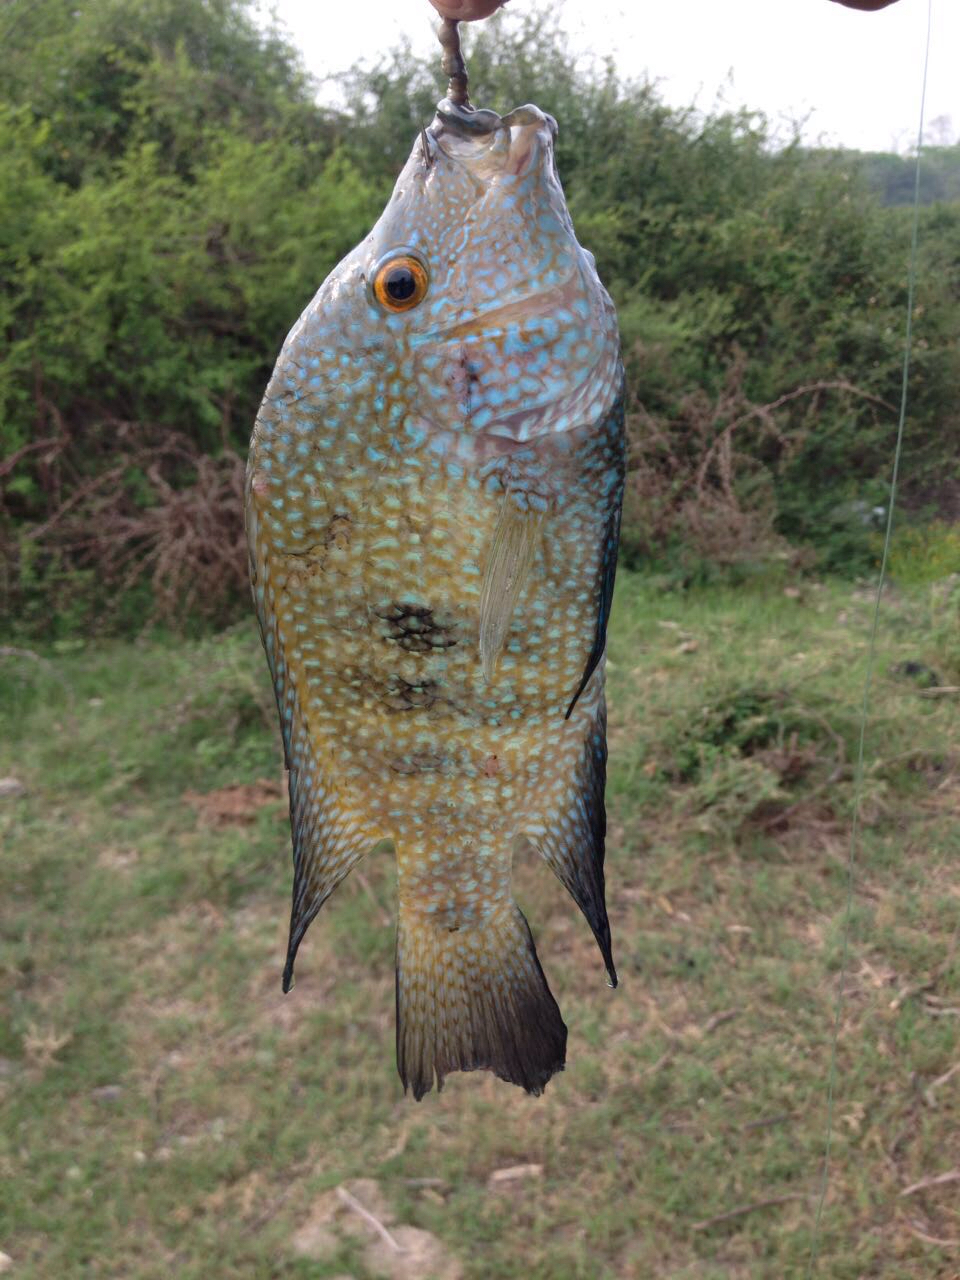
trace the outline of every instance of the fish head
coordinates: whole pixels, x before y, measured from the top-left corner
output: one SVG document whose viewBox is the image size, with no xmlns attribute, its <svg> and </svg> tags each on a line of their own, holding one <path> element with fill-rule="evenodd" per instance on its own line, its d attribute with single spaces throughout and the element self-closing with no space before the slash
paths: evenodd
<svg viewBox="0 0 960 1280">
<path fill-rule="evenodd" d="M 385 210 L 367 238 L 332 273 L 290 337 L 302 369 L 317 368 L 314 379 L 356 423 L 370 410 L 394 423 L 410 440 L 466 459 L 489 458 L 545 434 L 565 432 L 601 419 L 618 394 L 622 377 L 615 311 L 598 277 L 593 256 L 578 244 L 553 158 L 556 121 L 532 105 L 502 116 L 490 111 L 469 111 L 444 101 L 432 125 L 419 135 Z"/>
</svg>

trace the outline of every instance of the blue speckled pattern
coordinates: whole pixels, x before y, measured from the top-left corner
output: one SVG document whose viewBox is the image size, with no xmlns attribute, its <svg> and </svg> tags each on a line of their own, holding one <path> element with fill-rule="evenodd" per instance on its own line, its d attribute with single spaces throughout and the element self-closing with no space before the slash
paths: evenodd
<svg viewBox="0 0 960 1280">
<path fill-rule="evenodd" d="M 247 519 L 254 598 L 277 696 L 290 779 L 295 878 L 286 988 L 303 934 L 334 887 L 377 841 L 393 840 L 399 868 L 398 1057 L 401 1076 L 417 1098 L 452 1070 L 486 1068 L 536 1093 L 564 1063 L 566 1032 L 511 891 L 511 859 L 518 838 L 536 845 L 586 914 L 615 983 L 604 897 L 604 785 L 606 756 L 603 654 L 613 587 L 624 471 L 622 372 L 614 309 L 571 225 L 553 161 L 554 122 L 533 107 L 520 108 L 485 130 L 471 130 L 442 104 L 437 119 L 414 150 L 374 231 L 331 273 L 288 336 L 265 396 L 251 442 L 247 482 Z M 428 282 L 406 310 L 393 312 L 375 291 L 393 264 L 414 260 Z"/>
</svg>

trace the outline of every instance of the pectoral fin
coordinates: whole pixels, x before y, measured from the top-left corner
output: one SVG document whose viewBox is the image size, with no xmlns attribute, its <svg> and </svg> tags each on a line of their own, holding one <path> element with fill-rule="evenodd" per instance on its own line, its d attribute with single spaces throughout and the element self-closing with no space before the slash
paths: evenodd
<svg viewBox="0 0 960 1280">
<path fill-rule="evenodd" d="M 480 607 L 480 651 L 485 681 L 492 680 L 519 599 L 535 559 L 542 519 L 541 513 L 520 510 L 508 496 L 504 500 L 487 558 L 482 585 Z"/>
</svg>

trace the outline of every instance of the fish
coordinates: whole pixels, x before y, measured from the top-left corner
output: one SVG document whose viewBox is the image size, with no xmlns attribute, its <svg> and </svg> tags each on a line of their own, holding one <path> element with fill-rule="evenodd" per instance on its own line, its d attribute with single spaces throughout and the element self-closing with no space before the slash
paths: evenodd
<svg viewBox="0 0 960 1280">
<path fill-rule="evenodd" d="M 332 271 L 288 334 L 252 430 L 246 480 L 246 520 L 254 601 L 277 702 L 289 781 L 294 877 L 284 992 L 306 930 L 339 883 L 376 846 L 391 842 L 397 860 L 396 1043 L 400 1080 L 418 1101 L 451 1072 L 483 1069 L 536 1095 L 565 1064 L 567 1031 L 511 885 L 514 854 L 536 849 L 579 905 L 599 946 L 611 987 L 616 985 L 604 876 L 606 743 L 605 644 L 614 586 L 624 480 L 624 379 L 615 309 L 590 254 L 576 239 L 555 163 L 556 121 L 531 104 L 502 115 L 447 100 L 416 140 L 385 209 L 369 234 Z"/>
</svg>

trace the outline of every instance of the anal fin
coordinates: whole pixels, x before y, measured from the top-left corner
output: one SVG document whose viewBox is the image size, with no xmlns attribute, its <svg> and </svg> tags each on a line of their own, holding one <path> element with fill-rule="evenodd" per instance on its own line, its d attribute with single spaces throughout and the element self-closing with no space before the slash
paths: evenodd
<svg viewBox="0 0 960 1280">
<path fill-rule="evenodd" d="M 305 722 L 300 694 L 303 683 L 302 673 L 288 663 L 286 644 L 278 621 L 277 579 L 268 544 L 263 538 L 256 498 L 254 470 L 248 466 L 246 497 L 246 524 L 251 557 L 251 578 L 259 628 L 275 690 L 289 784 L 290 814 L 293 843 L 294 882 L 288 947 L 283 974 L 283 992 L 290 990 L 296 953 L 309 925 L 342 879 L 379 840 L 382 833 L 363 821 L 335 787 L 317 757 L 317 747 Z"/>
<path fill-rule="evenodd" d="M 354 813 L 325 778 L 316 759 L 313 746 L 298 714 L 288 743 L 290 812 L 293 841 L 294 878 L 288 947 L 283 976 L 283 989 L 286 993 L 292 985 L 294 964 L 298 948 L 310 924 L 338 885 L 380 838 L 380 833 Z"/>
</svg>

